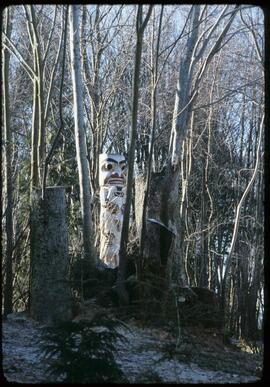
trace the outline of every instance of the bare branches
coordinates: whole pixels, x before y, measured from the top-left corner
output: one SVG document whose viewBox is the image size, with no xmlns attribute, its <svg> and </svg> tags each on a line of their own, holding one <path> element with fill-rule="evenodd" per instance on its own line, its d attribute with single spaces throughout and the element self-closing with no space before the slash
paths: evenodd
<svg viewBox="0 0 270 387">
<path fill-rule="evenodd" d="M 62 45 L 63 37 L 65 29 L 64 18 L 63 19 L 62 32 L 61 37 L 59 41 L 58 49 L 56 54 L 55 61 L 54 61 L 50 76 L 50 80 L 48 89 L 44 115 L 44 122 L 46 123 L 48 118 L 49 108 L 50 103 L 51 99 L 52 89 L 53 82 L 55 78 L 55 74 L 58 66 L 61 49 Z M 45 53 L 43 57 L 43 61 L 45 61 L 47 54 L 45 51 Z M 47 51 L 49 47 L 49 41 L 47 47 Z M 64 14 L 64 10 L 63 8 L 63 12 Z M 53 31 L 52 29 L 51 32 Z"/>
<path fill-rule="evenodd" d="M 152 12 L 153 5 L 149 5 L 144 21 L 143 18 L 143 6 L 138 6 L 137 16 L 136 23 L 136 30 L 138 35 L 140 35 L 143 33 L 146 26 L 148 22 Z"/>
<path fill-rule="evenodd" d="M 209 27 L 209 33 L 208 30 L 206 29 L 204 29 L 197 41 L 197 42 L 194 48 L 195 58 L 196 61 L 203 56 L 207 46 L 214 32 L 220 24 L 221 19 L 224 18 L 224 15 L 227 10 L 229 6 L 226 6 L 220 14 L 218 18 L 216 20 L 212 27 Z M 199 51 L 197 53 L 197 48 L 201 41 L 203 41 L 202 45 Z M 207 34 L 207 31 L 208 33 L 208 35 L 207 36 L 203 36 Z"/>
<path fill-rule="evenodd" d="M 28 219 L 29 184 L 41 186 L 44 194 L 47 183 L 72 186 L 72 225 L 71 230 L 74 257 L 80 256 L 82 251 L 81 226 L 78 221 L 84 210 L 90 215 L 90 227 L 84 233 L 85 241 L 93 234 L 98 257 L 99 239 L 98 154 L 107 150 L 113 153 L 124 154 L 129 157 L 129 213 L 125 220 L 125 236 L 121 254 L 126 257 L 131 251 L 129 244 L 134 242 L 130 224 L 141 215 L 141 205 L 145 216 L 153 211 L 161 221 L 178 234 L 167 254 L 162 243 L 163 235 L 152 235 L 147 223 L 145 229 L 136 228 L 137 240 L 141 239 L 139 256 L 151 254 L 153 247 L 157 249 L 156 260 L 170 271 L 176 282 L 182 283 L 185 273 L 191 286 L 207 286 L 221 294 L 223 274 L 228 266 L 225 281 L 234 299 L 225 298 L 231 312 L 232 324 L 240 326 L 243 313 L 237 309 L 240 304 L 240 291 L 242 284 L 257 289 L 252 275 L 257 276 L 261 273 L 263 164 L 257 165 L 259 143 L 263 155 L 260 121 L 263 109 L 263 29 L 259 11 L 256 7 L 228 5 L 114 5 L 90 4 L 77 7 L 77 25 L 71 39 L 81 37 L 80 44 L 69 58 L 65 49 L 67 42 L 67 7 L 60 5 L 24 5 L 14 8 L 16 27 L 11 36 L 4 30 L 2 34 L 2 51 L 10 56 L 10 70 L 8 78 L 11 100 L 11 136 L 10 145 L 12 182 L 14 187 L 13 216 L 17 238 L 15 256 L 20 256 L 21 251 L 28 262 L 29 247 L 25 248 L 25 233 L 19 234 Z M 41 144 L 41 128 L 44 141 L 44 158 L 40 163 L 42 182 L 33 166 L 38 161 Z M 138 201 L 133 179 L 139 174 L 144 174 L 143 184 Z M 28 280 L 13 280 L 16 289 L 15 300 L 20 296 L 19 287 Z M 90 194 L 79 197 L 79 189 L 89 186 Z M 145 270 L 136 259 L 136 274 Z M 251 272 L 250 279 L 246 274 L 246 260 Z M 82 63 L 83 81 L 79 81 L 80 69 Z M 73 111 L 72 94 L 77 105 Z M 3 208 L 6 216 L 7 196 Z M 76 164 L 75 154 L 82 159 Z M 72 72 L 66 70 L 71 63 Z M 238 278 L 238 270 L 243 270 Z"/>
<path fill-rule="evenodd" d="M 222 290 L 222 305 L 224 313 L 225 313 L 226 292 L 226 288 L 229 271 L 231 270 L 233 256 L 236 244 L 241 216 L 241 211 L 244 204 L 246 198 L 249 193 L 258 173 L 258 168 L 260 161 L 260 150 L 264 125 L 264 114 L 262 115 L 260 124 L 259 133 L 258 144 L 257 142 L 256 158 L 253 173 L 251 178 L 245 189 L 239 202 L 236 209 L 234 225 L 232 238 L 231 242 L 228 256 L 226 260 L 226 264 L 223 281 Z"/>
<path fill-rule="evenodd" d="M 214 44 L 211 48 L 207 56 L 204 60 L 202 65 L 199 70 L 196 78 L 194 84 L 193 92 L 192 94 L 196 92 L 198 85 L 202 78 L 205 72 L 207 66 L 210 62 L 214 56 L 220 49 L 221 44 L 229 29 L 232 23 L 237 11 L 239 6 L 237 5 L 236 5 L 234 10 L 231 15 L 230 18 L 223 29 L 219 35 L 219 36 Z"/>
<path fill-rule="evenodd" d="M 42 59 L 43 63 L 45 63 L 49 50 L 49 48 L 51 45 L 52 41 L 53 33 L 55 29 L 56 23 L 57 11 L 58 9 L 57 4 L 55 7 L 53 23 L 47 43 L 47 45 L 46 45 Z"/>
<path fill-rule="evenodd" d="M 240 16 L 243 23 L 248 29 L 252 37 L 252 38 L 256 52 L 258 59 L 263 66 L 263 54 L 260 47 L 256 36 L 255 33 L 254 27 L 252 23 L 251 19 L 250 17 L 251 25 L 247 23 L 243 15 L 243 12 L 244 11 L 240 10 Z"/>
<path fill-rule="evenodd" d="M 3 30 L 2 33 L 7 43 L 3 42 L 3 46 L 7 48 L 18 60 L 25 70 L 29 76 L 32 81 L 36 76 L 36 74 L 33 69 L 26 61 L 23 57 L 21 53 L 17 47 L 16 47 L 5 33 Z"/>
<path fill-rule="evenodd" d="M 51 161 L 61 133 L 63 129 L 64 125 L 63 119 L 62 108 L 63 89 L 65 73 L 65 69 L 66 47 L 67 34 L 68 12 L 69 8 L 70 7 L 66 6 L 65 14 L 63 8 L 63 27 L 64 25 L 63 33 L 64 37 L 63 44 L 63 49 L 62 67 L 61 80 L 59 94 L 59 117 L 60 119 L 59 128 L 52 144 L 49 152 L 45 160 L 44 166 L 44 170 L 42 188 L 42 198 L 44 198 L 44 193 L 45 193 L 47 173 L 48 167 Z M 60 50 L 62 45 L 62 39 L 61 39 L 58 52 L 58 56 L 59 57 Z M 47 101 L 47 107 L 49 102 L 49 98 Z M 58 62 L 58 58 L 57 59 L 57 63 Z"/>
<path fill-rule="evenodd" d="M 227 274 L 230 266 L 230 262 L 232 258 L 232 255 L 234 251 L 239 225 L 241 209 L 246 198 L 246 197 L 250 191 L 251 188 L 257 175 L 259 163 L 260 161 L 260 148 L 262 139 L 262 135 L 264 127 L 264 114 L 263 114 L 260 125 L 259 134 L 258 145 L 257 143 L 256 159 L 254 168 L 252 176 L 239 202 L 237 206 L 235 218 L 235 221 L 233 233 L 230 250 L 227 264 L 226 268 L 226 272 Z"/>
</svg>

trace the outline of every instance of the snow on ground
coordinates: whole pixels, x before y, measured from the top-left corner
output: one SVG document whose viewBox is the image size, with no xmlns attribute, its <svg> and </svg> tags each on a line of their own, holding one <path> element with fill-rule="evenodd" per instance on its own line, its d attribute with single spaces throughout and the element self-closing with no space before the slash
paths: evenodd
<svg viewBox="0 0 270 387">
<path fill-rule="evenodd" d="M 26 319 L 22 316 L 13 315 L 12 318 L 2 324 L 2 343 L 3 365 L 4 375 L 9 382 L 28 383 L 40 383 L 46 380 L 46 365 L 43 361 L 41 355 L 41 351 L 38 343 L 40 338 L 40 325 L 34 321 Z"/>
<path fill-rule="evenodd" d="M 148 331 L 147 333 L 142 329 L 137 328 L 129 333 L 125 331 L 120 332 L 127 338 L 128 342 L 119 343 L 119 350 L 117 356 L 117 361 L 129 379 L 131 383 L 141 382 L 142 375 L 157 377 L 164 383 L 243 383 L 257 381 L 259 378 L 252 376 L 239 375 L 218 371 L 205 370 L 193 363 L 188 364 L 174 360 L 162 360 L 163 354 L 161 350 L 163 343 Z"/>
<path fill-rule="evenodd" d="M 115 356 L 118 364 L 124 372 L 131 383 L 161 382 L 168 383 L 238 383 L 252 382 L 259 380 L 257 377 L 240 375 L 217 371 L 202 369 L 194 363 L 187 364 L 173 359 L 161 359 L 163 355 L 161 348 L 165 341 L 158 339 L 149 329 L 147 330 L 133 326 L 130 331 L 121 328 L 121 332 L 126 338 L 126 342 L 118 342 L 118 350 Z M 3 368 L 5 377 L 9 382 L 28 383 L 40 383 L 48 381 L 46 373 L 46 364 L 42 358 L 39 342 L 41 333 L 40 329 L 41 325 L 19 314 L 13 314 L 7 321 L 3 322 L 2 334 L 3 360 Z"/>
</svg>

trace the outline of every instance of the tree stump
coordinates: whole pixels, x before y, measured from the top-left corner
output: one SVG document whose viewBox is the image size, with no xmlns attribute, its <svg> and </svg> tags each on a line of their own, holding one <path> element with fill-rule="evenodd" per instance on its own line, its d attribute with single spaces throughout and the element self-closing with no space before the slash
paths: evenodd
<svg viewBox="0 0 270 387">
<path fill-rule="evenodd" d="M 146 231 L 143 255 L 146 260 L 156 266 L 162 265 L 166 265 L 168 251 L 170 246 L 171 236 L 166 229 L 155 223 L 147 221 L 146 224 Z M 152 172 L 149 190 L 148 204 L 146 210 L 146 219 L 153 219 L 166 225 L 167 223 L 167 218 L 165 217 L 163 200 L 164 190 L 164 179 L 163 172 L 153 173 Z M 136 226 L 139 234 L 142 226 L 141 222 L 143 209 L 142 206 L 144 197 L 145 181 L 145 176 L 138 176 L 135 181 L 135 203 L 136 209 L 135 216 Z"/>
<path fill-rule="evenodd" d="M 30 226 L 31 234 L 31 262 L 30 285 L 30 313 L 33 318 L 43 323 L 53 323 L 68 320 L 72 318 L 72 300 L 69 281 L 68 279 L 69 269 L 68 240 L 68 231 L 66 217 L 65 187 L 48 187 L 45 191 L 44 199 L 42 199 L 40 189 L 33 191 L 32 197 L 31 220 Z"/>
</svg>

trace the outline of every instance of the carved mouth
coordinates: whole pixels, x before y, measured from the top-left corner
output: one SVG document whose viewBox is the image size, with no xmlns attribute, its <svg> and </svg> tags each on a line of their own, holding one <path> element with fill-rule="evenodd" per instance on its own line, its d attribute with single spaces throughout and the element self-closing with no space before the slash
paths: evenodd
<svg viewBox="0 0 270 387">
<path fill-rule="evenodd" d="M 122 178 L 111 178 L 105 183 L 108 185 L 124 185 L 124 179 Z"/>
</svg>

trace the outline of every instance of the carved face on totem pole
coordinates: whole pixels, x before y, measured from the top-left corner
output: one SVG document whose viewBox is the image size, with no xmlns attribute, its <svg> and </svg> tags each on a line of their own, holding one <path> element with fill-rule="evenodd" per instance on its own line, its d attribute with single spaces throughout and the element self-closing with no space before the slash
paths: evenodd
<svg viewBox="0 0 270 387">
<path fill-rule="evenodd" d="M 123 216 L 124 207 L 126 195 L 126 181 L 127 165 L 125 157 L 121 155 L 105 154 L 99 154 L 99 171 L 100 201 L 101 206 L 100 215 L 100 259 L 105 266 L 109 268 L 116 268 L 119 264 L 119 253 Z"/>
</svg>

